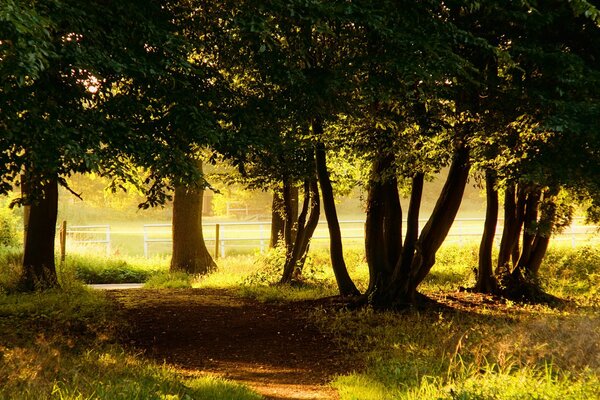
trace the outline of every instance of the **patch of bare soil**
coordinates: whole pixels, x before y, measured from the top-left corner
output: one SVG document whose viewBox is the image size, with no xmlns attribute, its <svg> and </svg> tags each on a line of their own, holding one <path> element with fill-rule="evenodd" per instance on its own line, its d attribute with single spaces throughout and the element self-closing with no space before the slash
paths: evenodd
<svg viewBox="0 0 600 400">
<path fill-rule="evenodd" d="M 308 312 L 315 307 L 315 302 L 265 303 L 237 297 L 225 290 L 206 289 L 154 290 L 138 289 L 111 291 L 110 295 L 121 307 L 131 327 L 125 338 L 128 345 L 143 352 L 146 357 L 173 365 L 191 375 L 212 374 L 245 384 L 268 399 L 337 399 L 337 393 L 327 385 L 336 374 L 348 373 L 351 369 L 350 363 L 331 338 L 321 332 L 308 318 Z"/>
</svg>

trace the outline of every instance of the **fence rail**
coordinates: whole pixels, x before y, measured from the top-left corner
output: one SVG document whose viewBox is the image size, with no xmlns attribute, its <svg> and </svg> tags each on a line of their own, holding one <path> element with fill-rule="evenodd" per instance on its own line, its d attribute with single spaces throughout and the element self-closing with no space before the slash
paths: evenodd
<svg viewBox="0 0 600 400">
<path fill-rule="evenodd" d="M 267 221 L 263 222 L 230 222 L 208 223 L 203 224 L 203 231 L 206 244 L 215 258 L 224 257 L 235 249 L 257 250 L 263 252 L 267 249 L 270 239 L 270 229 L 271 223 Z M 110 225 L 69 226 L 66 230 L 65 241 L 80 245 L 103 245 L 107 255 L 111 254 L 112 246 L 111 242 L 112 238 Z M 576 218 L 571 225 L 559 235 L 553 237 L 552 241 L 568 242 L 573 246 L 580 242 L 600 243 L 600 227 L 583 224 L 583 218 Z M 480 237 L 483 231 L 484 218 L 457 218 L 448 234 L 446 243 L 463 243 Z M 171 224 L 145 224 L 142 229 L 143 239 L 143 252 L 145 257 L 149 256 L 151 252 L 162 245 L 162 251 L 167 251 L 163 245 L 172 242 Z M 364 239 L 364 220 L 342 220 L 340 224 L 343 239 L 346 244 L 353 243 L 361 243 Z M 320 221 L 314 234 L 313 240 L 314 246 L 324 246 L 329 237 L 326 221 Z M 503 220 L 499 219 L 495 239 L 499 242 L 502 231 Z M 140 230 L 127 232 L 132 238 L 140 235 Z M 426 219 L 419 220 L 420 227 L 424 226 Z M 115 236 L 123 236 L 123 232 L 117 232 Z"/>
<path fill-rule="evenodd" d="M 82 245 L 95 245 L 100 244 L 104 245 L 107 256 L 111 254 L 111 232 L 110 225 L 83 225 L 67 226 L 64 221 L 61 230 L 66 228 L 66 234 L 65 239 L 60 239 L 66 242 L 67 238 L 70 242 Z M 61 246 L 63 255 L 60 257 L 64 257 L 64 252 L 65 242 Z"/>
<path fill-rule="evenodd" d="M 208 247 L 214 249 L 213 253 L 214 257 L 225 257 L 228 244 L 237 247 L 252 248 L 264 252 L 270 240 L 270 222 L 239 222 L 207 223 L 203 224 L 204 237 Z M 484 218 L 457 218 L 448 234 L 447 243 L 461 243 L 476 237 L 481 237 L 483 230 Z M 587 238 L 600 240 L 599 231 L 600 227 L 582 224 L 584 218 L 576 218 L 568 229 L 552 239 L 556 241 L 570 241 L 573 247 L 577 241 Z M 144 229 L 144 254 L 147 258 L 149 254 L 149 243 L 171 243 L 170 230 L 172 224 L 145 224 Z M 364 220 L 343 220 L 340 225 L 344 242 L 364 240 Z M 329 239 L 326 221 L 320 221 L 313 237 L 313 241 L 323 241 Z M 502 231 L 503 220 L 499 218 L 496 233 L 496 241 L 499 242 Z M 422 228 L 427 220 L 422 218 L 418 223 Z M 164 230 L 169 227 L 169 231 Z"/>
</svg>

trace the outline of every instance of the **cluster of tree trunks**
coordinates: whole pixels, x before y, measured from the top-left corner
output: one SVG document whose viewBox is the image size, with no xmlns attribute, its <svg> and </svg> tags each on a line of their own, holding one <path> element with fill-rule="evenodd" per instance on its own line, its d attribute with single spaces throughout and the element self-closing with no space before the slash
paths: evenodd
<svg viewBox="0 0 600 400">
<path fill-rule="evenodd" d="M 479 260 L 475 290 L 479 292 L 505 295 L 511 297 L 527 297 L 533 289 L 538 294 L 537 281 L 540 266 L 547 250 L 556 215 L 556 205 L 553 199 L 556 194 L 555 190 L 524 183 L 508 185 L 504 191 L 504 224 L 496 268 L 493 271 L 492 252 L 498 214 L 498 195 L 495 174 L 491 171 L 486 171 L 486 192 L 487 204 L 485 228 L 480 247 Z"/>
<path fill-rule="evenodd" d="M 402 241 L 402 213 L 395 174 L 393 168 L 393 155 L 389 154 L 381 156 L 373 162 L 367 204 L 367 216 L 365 237 L 366 255 L 370 277 L 370 284 L 363 300 L 377 308 L 395 309 L 416 303 L 420 298 L 417 288 L 435 264 L 435 254 L 445 239 L 458 211 L 467 181 L 470 168 L 468 148 L 461 144 L 455 154 L 445 184 L 428 221 L 419 235 L 418 218 L 423 187 L 423 173 L 415 173 L 412 182 L 412 189 L 407 218 L 406 237 Z"/>
</svg>

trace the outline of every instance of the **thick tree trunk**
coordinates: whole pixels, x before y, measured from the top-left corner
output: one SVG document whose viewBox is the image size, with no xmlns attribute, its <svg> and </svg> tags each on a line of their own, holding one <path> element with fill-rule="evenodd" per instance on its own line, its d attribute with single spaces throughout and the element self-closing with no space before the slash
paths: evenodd
<svg viewBox="0 0 600 400">
<path fill-rule="evenodd" d="M 285 221 L 284 216 L 284 207 L 282 193 L 280 189 L 275 189 L 273 193 L 272 207 L 271 212 L 272 216 L 271 229 L 270 241 L 269 248 L 275 248 L 280 240 L 283 240 L 284 234 Z"/>
<path fill-rule="evenodd" d="M 333 190 L 329 176 L 326 163 L 326 153 L 324 143 L 318 143 L 316 146 L 316 164 L 318 180 L 321 188 L 323 206 L 327 220 L 330 239 L 330 253 L 332 265 L 339 291 L 342 296 L 356 296 L 361 294 L 348 274 L 343 255 L 343 250 L 341 232 L 334 199 Z M 319 138 L 323 133 L 323 128 L 321 122 L 316 119 L 312 122 L 315 135 Z"/>
<path fill-rule="evenodd" d="M 180 186 L 176 187 L 173 202 L 172 241 L 173 245 L 173 249 L 170 267 L 170 272 L 180 271 L 192 274 L 206 274 L 216 269 L 216 264 L 208 251 L 203 237 L 202 224 L 202 202 L 204 190 L 201 185 L 197 186 L 191 187 Z M 202 167 L 199 163 L 200 171 Z"/>
<path fill-rule="evenodd" d="M 297 228 L 297 232 L 292 251 L 286 258 L 282 277 L 279 283 L 289 283 L 300 278 L 313 234 L 318 224 L 320 213 L 320 200 L 318 192 L 318 185 L 316 179 L 306 180 L 304 187 L 304 197 L 303 206 L 298 218 Z"/>
<path fill-rule="evenodd" d="M 29 210 L 26 214 L 25 222 L 23 268 L 19 286 L 21 290 L 26 291 L 43 290 L 59 286 L 55 264 L 55 256 L 54 252 L 58 203 L 58 181 L 54 179 L 44 185 L 41 197 L 35 199 L 27 206 Z M 31 178 L 27 178 L 23 183 L 24 194 L 28 197 L 27 187 L 35 182 Z"/>
<path fill-rule="evenodd" d="M 402 215 L 397 186 L 397 179 L 393 176 L 392 165 L 393 160 L 392 156 L 381 157 L 373 162 L 368 194 L 365 229 L 365 252 L 370 275 L 368 295 L 375 295 L 374 292 L 383 289 L 391 281 L 395 267 L 399 260 L 402 249 Z M 391 178 L 385 179 L 384 176 L 391 176 Z"/>
<path fill-rule="evenodd" d="M 479 261 L 477 273 L 477 281 L 475 287 L 475 291 L 482 293 L 493 293 L 497 292 L 498 285 L 494 274 L 492 260 L 492 253 L 499 208 L 498 193 L 495 187 L 496 181 L 496 175 L 494 171 L 490 170 L 486 170 L 486 216 L 484 226 L 484 230 L 479 250 Z"/>
</svg>

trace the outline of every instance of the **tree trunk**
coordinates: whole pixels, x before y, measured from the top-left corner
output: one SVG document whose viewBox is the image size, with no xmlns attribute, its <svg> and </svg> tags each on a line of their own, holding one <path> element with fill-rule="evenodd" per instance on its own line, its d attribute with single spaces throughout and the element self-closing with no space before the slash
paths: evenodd
<svg viewBox="0 0 600 400">
<path fill-rule="evenodd" d="M 58 179 L 53 179 L 44 185 L 40 198 L 30 199 L 29 210 L 25 218 L 23 268 L 19 286 L 21 290 L 26 291 L 43 290 L 59 286 L 56 270 L 54 250 L 58 207 Z M 28 189 L 35 181 L 29 177 L 24 180 L 22 188 L 26 198 L 30 196 Z"/>
<path fill-rule="evenodd" d="M 335 276 L 339 291 L 342 296 L 356 296 L 360 294 L 354 283 L 348 273 L 343 256 L 343 250 L 341 234 L 334 198 L 333 191 L 326 163 L 326 153 L 324 143 L 318 143 L 316 146 L 316 163 L 318 180 L 321 188 L 323 206 L 327 220 L 330 239 L 330 255 Z M 314 133 L 318 137 L 322 136 L 323 132 L 322 122 L 314 118 L 312 125 Z"/>
<path fill-rule="evenodd" d="M 519 238 L 517 227 L 517 217 L 516 188 L 515 184 L 511 184 L 505 188 L 504 209 L 504 218 L 503 229 L 497 263 L 496 274 L 500 275 L 510 270 L 510 262 L 514 247 L 517 245 Z"/>
<path fill-rule="evenodd" d="M 170 267 L 170 272 L 180 271 L 192 274 L 206 274 L 216 269 L 216 264 L 208 251 L 203 237 L 202 224 L 202 202 L 204 190 L 201 183 L 194 187 L 176 186 L 173 202 L 172 241 L 172 255 Z M 201 172 L 203 167 L 200 162 L 198 166 Z"/>
<path fill-rule="evenodd" d="M 367 293 L 369 296 L 376 295 L 375 292 L 382 289 L 390 282 L 394 272 L 394 268 L 399 260 L 402 249 L 402 215 L 397 186 L 397 181 L 392 170 L 393 156 L 383 156 L 373 162 L 372 170 L 369 185 L 365 229 L 365 252 L 370 275 L 369 286 Z M 384 178 L 392 174 L 392 178 Z"/>
<path fill-rule="evenodd" d="M 288 179 L 284 179 L 283 184 L 283 206 L 284 212 L 283 216 L 284 224 L 283 237 L 287 255 L 291 254 L 295 240 L 297 231 L 298 207 L 298 188 L 293 185 Z"/>
<path fill-rule="evenodd" d="M 484 230 L 479 250 L 479 261 L 477 273 L 477 281 L 475 287 L 475 291 L 482 293 L 486 293 L 491 294 L 497 291 L 498 285 L 493 271 L 492 260 L 492 253 L 496 228 L 497 224 L 499 206 L 497 189 L 495 188 L 496 180 L 496 175 L 494 171 L 487 169 L 486 174 L 486 216 L 484 226 Z"/>
<path fill-rule="evenodd" d="M 530 231 L 528 235 L 533 236 L 527 252 L 522 253 L 516 268 L 525 276 L 535 281 L 537 279 L 540 266 L 548 247 L 556 214 L 556 205 L 553 201 L 546 199 L 545 201 L 549 203 L 543 210 L 539 219 L 535 218 L 536 229 L 535 233 Z M 532 200 L 532 204 L 536 204 L 536 210 L 534 214 L 537 216 L 537 210 L 540 203 L 541 196 L 538 191 L 537 197 Z M 549 192 L 544 194 L 548 196 Z"/>
<path fill-rule="evenodd" d="M 447 179 L 430 217 L 422 231 L 416 247 L 415 256 L 411 268 L 411 280 L 408 294 L 412 295 L 418 286 L 430 271 L 435 262 L 435 254 L 443 243 L 457 215 L 468 179 L 470 168 L 468 149 L 463 145 L 458 149 L 450 167 Z"/>
<path fill-rule="evenodd" d="M 411 195 L 407 217 L 407 228 L 406 235 L 402 252 L 401 263 L 396 269 L 399 276 L 394 279 L 398 279 L 401 275 L 403 279 L 407 279 L 409 274 L 419 233 L 419 215 L 424 183 L 424 173 L 417 173 L 412 181 Z"/>
<path fill-rule="evenodd" d="M 275 248 L 280 240 L 283 240 L 284 234 L 285 220 L 283 215 L 284 213 L 284 207 L 282 193 L 280 189 L 275 189 L 273 192 L 272 209 L 271 213 L 272 215 L 271 232 L 269 248 Z"/>
<path fill-rule="evenodd" d="M 298 217 L 297 232 L 291 253 L 287 255 L 282 277 L 279 283 L 289 283 L 300 278 L 301 274 L 309 248 L 310 241 L 318 224 L 320 213 L 320 200 L 318 192 L 318 185 L 316 179 L 306 180 L 304 187 L 304 198 L 302 210 Z"/>
</svg>

